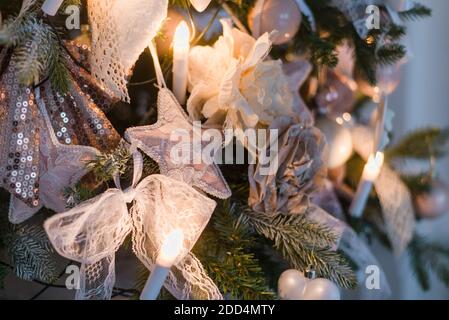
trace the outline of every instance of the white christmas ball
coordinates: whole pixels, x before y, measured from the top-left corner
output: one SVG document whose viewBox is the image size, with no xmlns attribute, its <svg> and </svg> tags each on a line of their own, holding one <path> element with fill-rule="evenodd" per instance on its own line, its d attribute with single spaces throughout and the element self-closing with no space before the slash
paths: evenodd
<svg viewBox="0 0 449 320">
<path fill-rule="evenodd" d="M 304 277 L 302 273 L 297 270 L 291 269 L 282 273 L 278 281 L 278 294 L 281 300 L 301 300 L 303 293 L 308 281 L 308 279 Z"/>
<path fill-rule="evenodd" d="M 350 130 L 344 126 L 326 117 L 322 117 L 317 120 L 316 125 L 323 133 L 327 140 L 327 144 L 324 153 L 324 158 L 326 162 L 329 169 L 334 169 L 339 167 L 345 164 L 351 156 L 353 152 L 353 145 L 352 136 Z"/>
<path fill-rule="evenodd" d="M 309 281 L 303 295 L 302 300 L 340 300 L 340 292 L 337 286 L 332 282 L 326 279 L 318 278 L 313 280 Z"/>
<path fill-rule="evenodd" d="M 270 33 L 276 29 L 277 32 L 273 39 L 273 43 L 277 45 L 287 43 L 296 35 L 299 30 L 302 19 L 302 15 L 298 5 L 294 0 L 258 0 L 258 2 L 264 1 L 261 12 L 256 12 L 260 3 L 256 3 L 248 15 L 248 23 L 253 34 L 263 35 L 266 32 Z M 259 30 L 255 30 L 256 26 L 255 19 L 260 19 Z"/>
</svg>

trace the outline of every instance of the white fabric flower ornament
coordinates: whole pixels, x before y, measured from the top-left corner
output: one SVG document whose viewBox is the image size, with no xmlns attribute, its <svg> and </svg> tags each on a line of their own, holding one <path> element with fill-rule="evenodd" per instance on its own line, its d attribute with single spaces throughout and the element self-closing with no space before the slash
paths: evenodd
<svg viewBox="0 0 449 320">
<path fill-rule="evenodd" d="M 227 20 L 222 20 L 223 34 L 213 46 L 197 46 L 192 49 L 189 56 L 189 90 L 191 94 L 187 104 L 187 109 L 191 118 L 196 119 L 207 118 L 207 125 L 222 125 L 226 128 L 237 130 L 244 130 L 248 128 L 268 127 L 276 117 L 288 115 L 293 116 L 300 114 L 287 77 L 282 71 L 282 61 L 265 60 L 272 46 L 270 35 L 266 33 L 256 40 L 252 37 L 232 27 Z"/>
</svg>

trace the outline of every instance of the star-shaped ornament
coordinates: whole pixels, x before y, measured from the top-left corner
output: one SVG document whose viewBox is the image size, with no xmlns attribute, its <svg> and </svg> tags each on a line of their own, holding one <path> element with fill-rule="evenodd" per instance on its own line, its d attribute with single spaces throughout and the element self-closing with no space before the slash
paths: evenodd
<svg viewBox="0 0 449 320">
<path fill-rule="evenodd" d="M 202 141 L 196 146 L 193 145 L 194 137 L 199 140 L 205 131 L 199 127 L 195 128 L 182 108 L 170 90 L 165 88 L 161 88 L 158 95 L 158 119 L 157 123 L 153 125 L 130 128 L 126 131 L 125 136 L 128 141 L 139 148 L 159 164 L 161 173 L 184 182 L 200 189 L 205 192 L 221 199 L 225 199 L 231 197 L 231 192 L 218 166 L 212 161 L 205 161 L 202 159 L 199 161 L 193 161 L 193 153 L 198 154 L 200 146 L 202 150 L 210 143 Z M 187 148 L 191 151 L 191 157 L 185 161 L 179 161 L 179 159 L 175 159 L 180 146 Z M 182 135 L 186 139 L 184 143 L 173 137 Z"/>
</svg>

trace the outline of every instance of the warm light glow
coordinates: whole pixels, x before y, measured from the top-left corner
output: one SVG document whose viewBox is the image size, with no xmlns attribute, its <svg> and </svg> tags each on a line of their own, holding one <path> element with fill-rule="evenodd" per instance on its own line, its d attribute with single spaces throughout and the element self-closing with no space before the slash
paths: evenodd
<svg viewBox="0 0 449 320">
<path fill-rule="evenodd" d="M 377 179 L 379 175 L 384 162 L 384 153 L 380 152 L 377 152 L 375 156 L 373 155 L 370 156 L 366 165 L 365 166 L 363 173 L 363 179 L 368 181 L 373 182 Z"/>
<path fill-rule="evenodd" d="M 162 246 L 160 254 L 157 260 L 158 264 L 165 267 L 171 267 L 175 262 L 177 258 L 180 254 L 183 248 L 184 236 L 182 230 L 176 229 L 167 236 Z"/>
<path fill-rule="evenodd" d="M 377 85 L 375 88 L 374 86 L 374 91 L 373 102 L 375 103 L 379 103 L 381 99 L 380 90 L 380 89 Z"/>
<path fill-rule="evenodd" d="M 346 122 L 350 122 L 352 119 L 352 118 L 351 114 L 348 113 L 344 113 L 342 117 L 343 117 L 343 118 Z"/>
<path fill-rule="evenodd" d="M 190 34 L 190 32 L 187 24 L 185 21 L 181 21 L 178 25 L 175 31 L 173 43 L 174 52 L 176 52 L 180 50 L 189 50 Z"/>
</svg>

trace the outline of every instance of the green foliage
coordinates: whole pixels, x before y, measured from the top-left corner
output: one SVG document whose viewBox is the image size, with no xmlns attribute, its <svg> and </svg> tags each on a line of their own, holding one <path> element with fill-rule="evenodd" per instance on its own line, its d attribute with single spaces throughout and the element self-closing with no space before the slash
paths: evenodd
<svg viewBox="0 0 449 320">
<path fill-rule="evenodd" d="M 120 144 L 115 150 L 110 153 L 103 153 L 87 165 L 88 169 L 92 171 L 97 181 L 101 183 L 106 183 L 112 179 L 115 173 L 121 176 L 125 176 L 128 180 L 132 178 L 133 168 L 133 161 L 132 156 L 125 144 Z M 148 157 L 144 156 L 144 176 L 157 173 L 159 172 L 158 165 Z"/>
<path fill-rule="evenodd" d="M 424 238 L 418 235 L 416 235 L 409 248 L 409 254 L 410 262 L 419 283 L 423 290 L 429 290 L 431 286 L 430 281 L 430 271 L 432 271 L 438 278 L 441 281 L 449 288 L 449 247 L 443 245 L 435 242 L 431 242 Z"/>
<path fill-rule="evenodd" d="M 405 175 L 401 177 L 408 187 L 412 192 L 412 193 L 417 194 L 431 191 L 432 183 L 431 185 L 432 180 L 430 175 L 427 173 L 423 174 L 415 175 Z"/>
<path fill-rule="evenodd" d="M 429 8 L 421 4 L 417 3 L 416 3 L 414 7 L 408 11 L 402 12 L 400 13 L 400 17 L 405 20 L 417 20 L 415 19 L 430 17 L 432 14 L 432 10 Z"/>
<path fill-rule="evenodd" d="M 15 274 L 20 278 L 28 281 L 37 280 L 47 282 L 51 282 L 58 278 L 57 272 L 53 254 L 53 250 L 44 229 L 40 226 L 36 225 L 24 225 L 16 228 L 12 234 L 8 242 L 8 252 L 13 265 Z"/>
<path fill-rule="evenodd" d="M 282 253 L 285 259 L 287 259 L 295 269 L 304 270 L 311 265 L 315 266 L 318 275 L 329 279 L 333 281 L 343 288 L 354 288 L 356 285 L 356 278 L 353 271 L 344 257 L 330 248 L 336 243 L 336 237 L 329 229 L 309 220 L 303 215 L 285 215 L 281 214 L 271 215 L 253 212 L 249 210 L 245 210 L 245 216 L 249 224 L 253 227 L 256 232 L 274 242 L 274 247 Z"/>
<path fill-rule="evenodd" d="M 394 146 L 388 149 L 386 154 L 388 158 L 392 159 L 397 158 L 408 158 L 425 160 L 434 157 L 444 157 L 447 153 L 447 144 L 449 140 L 449 129 L 431 128 L 413 131 Z"/>
<path fill-rule="evenodd" d="M 274 298 L 275 294 L 267 285 L 267 281 L 258 261 L 250 250 L 254 247 L 255 240 L 248 227 L 244 222 L 244 216 L 236 212 L 236 207 L 228 201 L 224 201 L 214 214 L 211 222 L 206 230 L 201 237 L 194 251 L 200 259 L 211 277 L 225 295 L 229 295 L 233 299 L 249 299 L 253 300 L 270 299 Z"/>
<path fill-rule="evenodd" d="M 4 289 L 4 281 L 6 277 L 9 273 L 9 268 L 6 266 L 0 264 L 0 289 Z"/>
<path fill-rule="evenodd" d="M 29 10 L 21 13 L 17 17 L 8 19 L 2 27 L 0 31 L 0 45 L 14 48 L 13 56 L 12 58 L 16 65 L 20 82 L 24 85 L 29 86 L 36 85 L 47 77 L 49 77 L 54 89 L 64 94 L 69 88 L 70 76 L 65 63 L 63 52 L 56 33 L 43 19 L 38 17 L 37 11 L 39 7 L 40 2 L 36 2 Z"/>
</svg>

